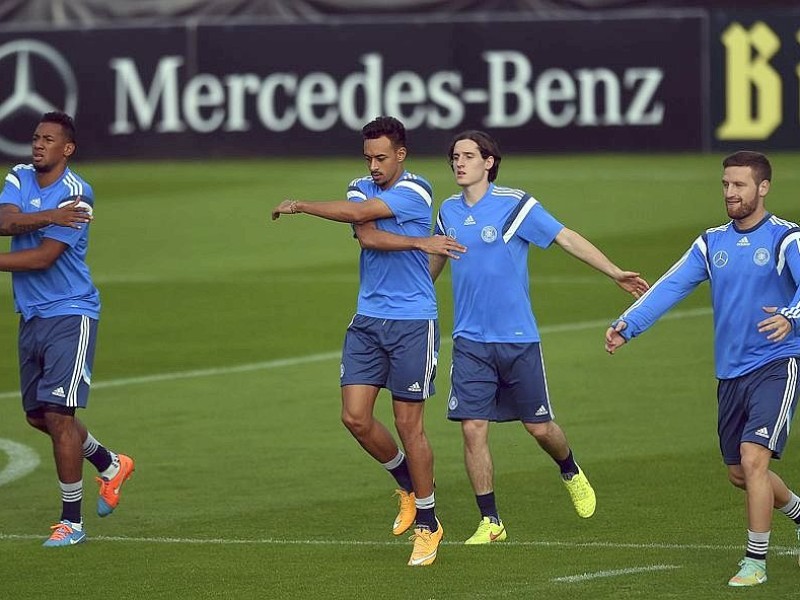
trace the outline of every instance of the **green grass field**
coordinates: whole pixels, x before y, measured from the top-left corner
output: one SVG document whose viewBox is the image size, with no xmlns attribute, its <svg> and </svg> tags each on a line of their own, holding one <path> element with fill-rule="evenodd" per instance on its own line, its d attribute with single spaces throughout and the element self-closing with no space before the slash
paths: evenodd
<svg viewBox="0 0 800 600">
<path fill-rule="evenodd" d="M 767 585 L 746 592 L 725 586 L 744 550 L 745 528 L 743 495 L 728 484 L 717 447 L 710 311 L 706 288 L 699 289 L 643 337 L 611 358 L 601 349 L 604 329 L 631 301 L 614 284 L 557 249 L 531 252 L 532 296 L 542 332 L 551 395 L 558 418 L 598 494 L 597 514 L 585 522 L 575 515 L 555 466 L 519 425 L 494 426 L 492 437 L 499 507 L 510 534 L 508 543 L 490 547 L 464 547 L 479 518 L 462 462 L 460 429 L 445 419 L 452 318 L 449 272 L 438 282 L 443 340 L 436 397 L 428 401 L 426 425 L 435 452 L 438 513 L 447 534 L 436 564 L 423 570 L 406 567 L 410 543 L 389 533 L 395 512 L 392 479 L 362 451 L 339 422 L 338 350 L 356 302 L 358 247 L 346 226 L 299 215 L 269 222 L 269 209 L 283 198 L 335 199 L 364 167 L 359 159 L 75 164 L 75 169 L 94 184 L 97 200 L 89 260 L 104 303 L 90 408 L 81 415 L 98 440 L 136 457 L 137 470 L 115 515 L 101 521 L 94 513 L 95 491 L 89 464 L 85 473 L 85 523 L 91 542 L 71 549 L 46 550 L 39 546 L 59 514 L 59 495 L 48 439 L 25 425 L 17 396 L 16 329 L 8 274 L 0 274 L 0 532 L 0 598 L 400 598 L 445 599 L 548 598 L 555 599 L 800 597 L 794 527 L 782 514 L 775 517 Z M 726 220 L 722 203 L 720 155 L 507 157 L 499 183 L 531 191 L 559 219 L 588 237 L 624 268 L 639 270 L 652 282 L 679 257 L 701 231 Z M 767 207 L 786 219 L 800 221 L 800 154 L 774 154 L 775 179 Z M 409 167 L 432 180 L 438 201 L 456 191 L 443 158 L 411 158 Z M 776 470 L 800 490 L 800 450 L 792 439 Z M 378 414 L 390 425 L 390 401 L 382 393 Z M 37 456 L 41 462 L 32 472 L 18 476 Z"/>
</svg>

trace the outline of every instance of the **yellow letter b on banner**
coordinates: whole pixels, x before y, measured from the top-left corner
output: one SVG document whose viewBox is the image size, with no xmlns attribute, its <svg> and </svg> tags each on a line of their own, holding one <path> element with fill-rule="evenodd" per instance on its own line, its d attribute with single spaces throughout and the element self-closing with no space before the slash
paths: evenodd
<svg viewBox="0 0 800 600">
<path fill-rule="evenodd" d="M 748 32 L 738 23 L 731 24 L 721 36 L 726 52 L 726 113 L 725 120 L 716 131 L 719 140 L 743 139 L 766 140 L 782 122 L 782 81 L 780 75 L 770 64 L 770 60 L 780 48 L 780 39 L 764 22 L 756 22 Z"/>
</svg>

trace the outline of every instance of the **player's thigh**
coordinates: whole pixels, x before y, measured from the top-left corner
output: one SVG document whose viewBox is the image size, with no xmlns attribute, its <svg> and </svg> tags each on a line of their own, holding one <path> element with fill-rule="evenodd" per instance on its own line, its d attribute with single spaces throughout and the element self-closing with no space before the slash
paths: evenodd
<svg viewBox="0 0 800 600">
<path fill-rule="evenodd" d="M 791 418 L 797 405 L 797 373 L 798 363 L 795 357 L 772 362 L 756 372 L 750 391 L 748 401 L 748 417 L 742 435 L 741 441 L 754 443 L 765 447 L 771 451 L 774 458 L 780 457 L 787 441 Z"/>
<path fill-rule="evenodd" d="M 459 337 L 454 340 L 451 367 L 451 388 L 449 396 L 447 419 L 460 421 L 469 420 L 486 421 L 495 420 L 495 405 L 499 379 L 491 344 L 481 343 Z"/>
<path fill-rule="evenodd" d="M 510 344 L 498 344 L 497 349 L 500 380 L 496 413 L 496 420 L 501 421 L 519 420 L 528 423 L 546 423 L 554 418 L 548 390 L 542 353 L 539 343 Z"/>
<path fill-rule="evenodd" d="M 421 401 L 435 394 L 434 380 L 436 373 L 440 340 L 437 320 L 387 320 L 383 333 L 384 346 L 388 352 L 390 367 L 386 386 L 390 391 L 393 398 L 410 401 Z"/>
<path fill-rule="evenodd" d="M 363 385 L 385 387 L 389 371 L 389 363 L 388 356 L 380 337 L 381 320 L 356 314 L 346 332 L 342 354 L 340 373 L 340 386 Z"/>
<path fill-rule="evenodd" d="M 21 386 L 27 391 L 23 396 L 23 405 L 27 413 L 43 405 L 57 405 L 69 408 L 85 408 L 88 402 L 97 335 L 98 321 L 80 314 L 41 319 L 32 319 L 25 325 L 35 342 L 31 351 L 38 359 L 40 369 L 30 368 L 30 379 L 27 374 Z"/>
</svg>

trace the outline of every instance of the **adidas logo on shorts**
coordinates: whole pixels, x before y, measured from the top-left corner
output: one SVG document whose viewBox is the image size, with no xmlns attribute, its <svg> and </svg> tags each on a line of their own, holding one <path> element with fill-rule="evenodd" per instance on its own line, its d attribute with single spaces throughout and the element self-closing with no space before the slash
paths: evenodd
<svg viewBox="0 0 800 600">
<path fill-rule="evenodd" d="M 535 416 L 543 416 L 548 414 L 548 411 L 544 405 L 541 405 L 537 411 L 535 412 Z"/>
<path fill-rule="evenodd" d="M 65 398 L 66 395 L 63 387 L 57 387 L 51 394 L 51 395 L 62 398 Z"/>
<path fill-rule="evenodd" d="M 415 382 L 407 388 L 408 391 L 413 392 L 421 392 L 421 387 L 419 383 L 420 382 Z"/>
<path fill-rule="evenodd" d="M 769 432 L 767 427 L 762 427 L 755 432 L 755 435 L 764 438 L 769 438 L 770 436 Z"/>
</svg>

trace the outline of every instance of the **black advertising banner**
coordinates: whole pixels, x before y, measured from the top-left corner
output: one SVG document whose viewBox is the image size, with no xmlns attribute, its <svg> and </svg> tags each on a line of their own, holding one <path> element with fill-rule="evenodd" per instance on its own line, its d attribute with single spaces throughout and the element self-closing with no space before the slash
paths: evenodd
<svg viewBox="0 0 800 600">
<path fill-rule="evenodd" d="M 76 114 L 80 153 L 83 158 L 343 154 L 360 147 L 360 126 L 378 114 L 394 114 L 406 124 L 413 153 L 441 154 L 452 134 L 466 128 L 488 129 L 511 151 L 689 150 L 703 147 L 706 109 L 701 59 L 707 23 L 700 12 L 659 19 L 436 21 L 310 25 L 226 24 L 181 27 L 0 32 L 0 154 L 24 158 L 36 116 L 55 107 Z"/>
<path fill-rule="evenodd" d="M 783 12 L 717 12 L 712 15 L 710 36 L 711 134 L 714 148 L 727 151 L 745 148 L 760 150 L 779 149 L 796 149 L 800 147 L 800 18 L 800 10 Z"/>
</svg>

